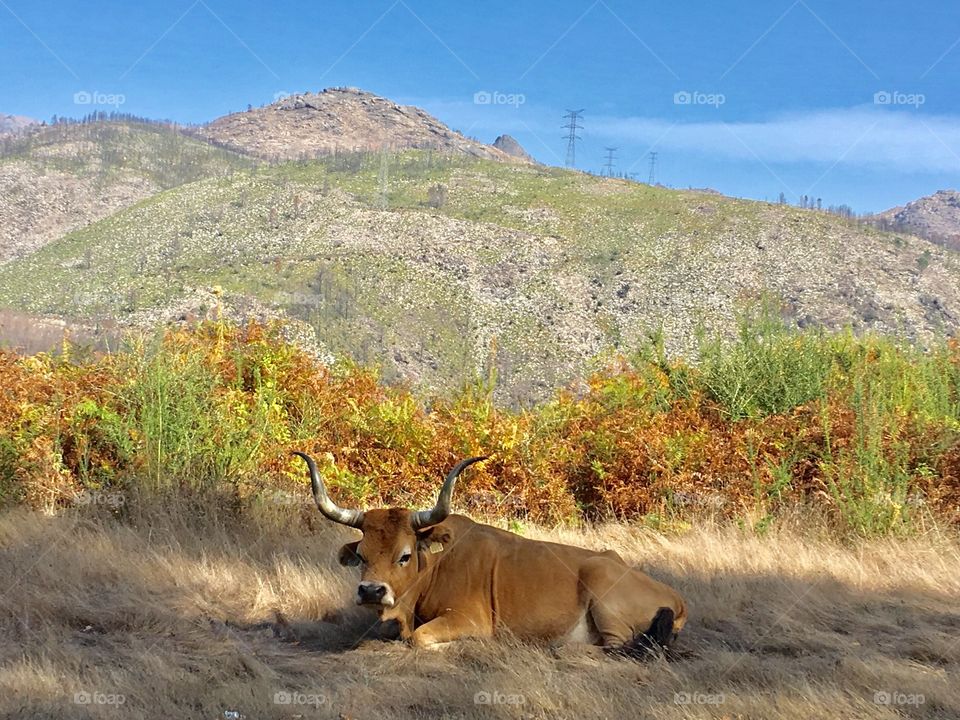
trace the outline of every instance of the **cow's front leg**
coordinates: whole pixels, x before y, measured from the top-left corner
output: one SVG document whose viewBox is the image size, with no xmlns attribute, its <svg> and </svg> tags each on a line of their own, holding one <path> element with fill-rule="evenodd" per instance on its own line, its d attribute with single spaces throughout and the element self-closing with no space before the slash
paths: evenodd
<svg viewBox="0 0 960 720">
<path fill-rule="evenodd" d="M 411 641 L 414 627 L 413 616 L 412 610 L 399 606 L 387 610 L 381 611 L 380 615 L 381 627 L 389 627 L 393 636 L 388 639 L 399 639 L 405 641 Z"/>
<path fill-rule="evenodd" d="M 412 634 L 411 642 L 414 647 L 421 648 L 434 647 L 455 640 L 471 637 L 475 638 L 492 636 L 492 629 L 488 623 L 474 621 L 466 613 L 449 611 L 448 612 L 418 627 Z"/>
</svg>

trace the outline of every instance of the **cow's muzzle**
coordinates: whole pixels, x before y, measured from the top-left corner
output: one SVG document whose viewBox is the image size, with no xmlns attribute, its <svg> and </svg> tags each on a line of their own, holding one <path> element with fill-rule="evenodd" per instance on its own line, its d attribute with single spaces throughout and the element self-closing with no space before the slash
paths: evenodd
<svg viewBox="0 0 960 720">
<path fill-rule="evenodd" d="M 369 581 L 362 581 L 359 585 L 357 593 L 357 604 L 362 605 L 379 605 L 387 607 L 392 607 L 395 603 L 394 593 L 388 584 Z"/>
</svg>

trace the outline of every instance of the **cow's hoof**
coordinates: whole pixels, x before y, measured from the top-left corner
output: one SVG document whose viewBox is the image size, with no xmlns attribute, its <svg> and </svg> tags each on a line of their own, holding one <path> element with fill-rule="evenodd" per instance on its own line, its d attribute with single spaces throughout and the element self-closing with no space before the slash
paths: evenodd
<svg viewBox="0 0 960 720">
<path fill-rule="evenodd" d="M 381 622 L 378 628 L 378 636 L 380 640 L 387 641 L 395 641 L 401 639 L 402 631 L 402 627 L 400 621 L 396 618 L 387 620 Z"/>
</svg>

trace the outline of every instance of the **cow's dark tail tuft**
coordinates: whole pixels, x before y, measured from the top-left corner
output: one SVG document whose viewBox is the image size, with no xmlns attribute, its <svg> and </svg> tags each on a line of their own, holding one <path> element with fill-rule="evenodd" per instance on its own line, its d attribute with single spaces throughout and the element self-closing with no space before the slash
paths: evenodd
<svg viewBox="0 0 960 720">
<path fill-rule="evenodd" d="M 661 607 L 654 617 L 649 628 L 643 633 L 636 635 L 622 646 L 617 648 L 607 648 L 610 653 L 625 656 L 640 660 L 661 657 L 668 657 L 667 652 L 669 646 L 676 637 L 674 630 L 675 613 L 671 608 Z"/>
</svg>

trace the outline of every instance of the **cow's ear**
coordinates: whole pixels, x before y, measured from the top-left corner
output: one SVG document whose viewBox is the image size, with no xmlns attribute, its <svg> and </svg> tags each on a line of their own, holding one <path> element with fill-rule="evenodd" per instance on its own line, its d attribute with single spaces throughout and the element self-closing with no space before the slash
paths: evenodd
<svg viewBox="0 0 960 720">
<path fill-rule="evenodd" d="M 355 541 L 342 546 L 339 552 L 338 557 L 339 563 L 343 566 L 359 566 L 362 561 L 360 556 L 357 551 L 360 541 Z"/>
<path fill-rule="evenodd" d="M 450 543 L 452 539 L 452 535 L 449 529 L 443 525 L 440 524 L 426 529 L 417 533 L 418 547 L 428 550 L 432 545 L 435 549 L 438 546 L 442 546 Z"/>
</svg>

